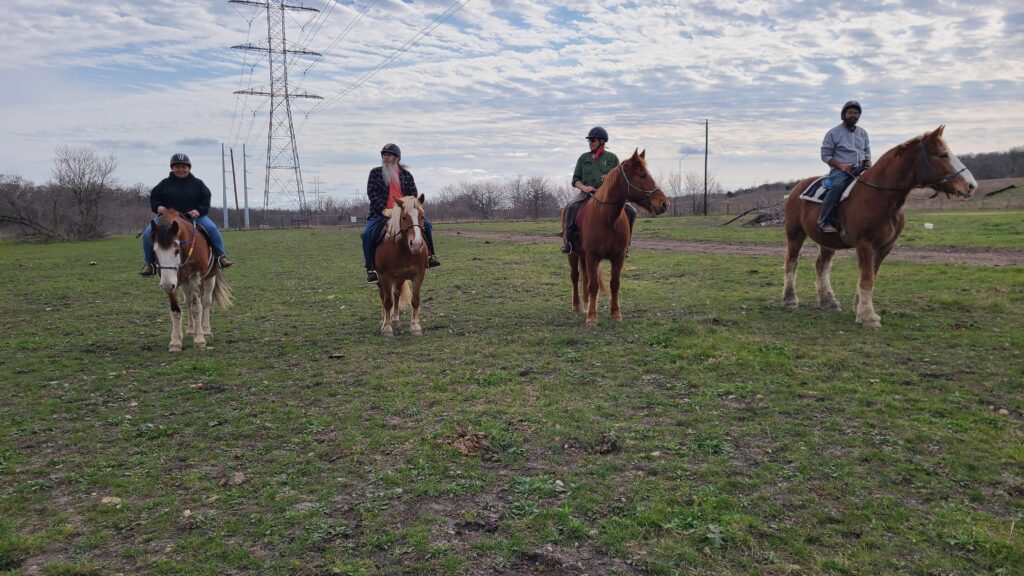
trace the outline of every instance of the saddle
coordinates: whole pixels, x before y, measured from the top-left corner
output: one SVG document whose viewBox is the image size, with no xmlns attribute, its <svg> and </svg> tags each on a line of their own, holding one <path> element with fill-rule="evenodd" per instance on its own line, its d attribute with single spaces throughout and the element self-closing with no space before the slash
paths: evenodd
<svg viewBox="0 0 1024 576">
<path fill-rule="evenodd" d="M 819 177 L 812 182 L 800 195 L 800 199 L 805 201 L 822 204 L 827 190 L 822 184 L 825 177 Z M 853 179 L 841 195 L 839 201 L 840 203 L 848 197 L 853 187 L 857 180 Z"/>
</svg>

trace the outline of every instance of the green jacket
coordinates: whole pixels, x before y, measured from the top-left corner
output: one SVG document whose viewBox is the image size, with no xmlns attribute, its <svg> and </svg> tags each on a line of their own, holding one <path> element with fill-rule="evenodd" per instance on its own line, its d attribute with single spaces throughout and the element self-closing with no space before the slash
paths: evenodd
<svg viewBox="0 0 1024 576">
<path fill-rule="evenodd" d="M 600 186 L 602 181 L 601 177 L 607 174 L 619 164 L 619 160 L 615 154 L 609 151 L 605 150 L 595 162 L 593 159 L 593 154 L 588 151 L 581 155 L 577 161 L 572 179 L 573 186 L 578 181 L 596 188 Z"/>
</svg>

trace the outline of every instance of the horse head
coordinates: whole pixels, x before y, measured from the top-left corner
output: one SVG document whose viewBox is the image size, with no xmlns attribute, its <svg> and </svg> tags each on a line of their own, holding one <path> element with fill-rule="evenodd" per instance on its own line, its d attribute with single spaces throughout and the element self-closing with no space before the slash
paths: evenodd
<svg viewBox="0 0 1024 576">
<path fill-rule="evenodd" d="M 425 221 L 425 213 L 422 206 L 426 198 L 421 194 L 418 198 L 413 196 L 404 196 L 393 208 L 388 224 L 388 237 L 400 241 L 406 242 L 410 252 L 414 254 L 421 252 L 425 245 L 425 239 L 423 233 L 423 228 Z"/>
<path fill-rule="evenodd" d="M 620 164 L 619 168 L 625 181 L 627 190 L 627 199 L 641 206 L 651 213 L 657 215 L 664 213 L 668 209 L 669 202 L 666 196 L 657 184 L 646 166 L 645 151 L 639 152 L 636 148 L 632 156 Z"/>
<path fill-rule="evenodd" d="M 172 293 L 176 289 L 178 281 L 178 270 L 187 260 L 191 252 L 195 231 L 193 227 L 184 225 L 186 221 L 172 208 L 160 216 L 152 228 L 150 233 L 160 275 L 160 286 L 168 293 Z M 186 258 L 182 258 L 182 250 L 185 250 Z"/>
<path fill-rule="evenodd" d="M 945 125 L 940 125 L 937 129 L 899 145 L 900 154 L 912 154 L 916 151 L 918 158 L 915 174 L 918 186 L 931 188 L 946 195 L 967 198 L 973 195 L 977 188 L 977 183 L 972 174 L 949 148 L 942 137 Z"/>
</svg>

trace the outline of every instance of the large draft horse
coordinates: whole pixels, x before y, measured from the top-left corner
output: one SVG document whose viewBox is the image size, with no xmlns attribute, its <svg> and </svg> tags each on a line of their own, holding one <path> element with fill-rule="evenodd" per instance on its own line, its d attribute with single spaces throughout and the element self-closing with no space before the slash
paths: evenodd
<svg viewBox="0 0 1024 576">
<path fill-rule="evenodd" d="M 210 324 L 210 312 L 214 302 L 223 310 L 231 307 L 231 292 L 228 284 L 205 236 L 198 231 L 192 222 L 187 220 L 174 210 L 167 210 L 154 224 L 150 231 L 157 260 L 156 266 L 160 274 L 160 285 L 169 298 L 172 328 L 169 352 L 180 352 L 182 347 L 181 311 L 177 296 L 177 289 L 180 285 L 184 290 L 189 315 L 188 322 L 188 333 L 192 335 L 194 346 L 201 349 L 206 347 L 206 337 L 213 336 Z"/>
<path fill-rule="evenodd" d="M 612 319 L 621 321 L 622 317 L 618 295 L 621 273 L 630 241 L 630 231 L 624 207 L 627 200 L 639 205 L 651 213 L 657 215 L 666 212 L 669 202 L 647 169 L 644 152 L 639 153 L 635 150 L 632 156 L 608 173 L 601 185 L 581 209 L 577 217 L 579 236 L 578 244 L 568 256 L 572 288 L 572 307 L 575 312 L 582 312 L 578 283 L 583 271 L 583 291 L 587 297 L 586 326 L 597 325 L 597 298 L 601 280 L 599 265 L 601 261 L 607 259 L 611 264 L 610 297 L 609 312 Z M 563 230 L 565 225 L 565 214 L 563 210 L 562 219 Z"/>
<path fill-rule="evenodd" d="M 401 309 L 413 308 L 409 331 L 414 335 L 422 335 L 419 313 L 421 287 L 426 273 L 429 253 L 423 232 L 425 213 L 423 209 L 424 195 L 418 197 L 406 196 L 393 206 L 387 226 L 385 239 L 375 247 L 374 258 L 375 268 L 379 275 L 378 288 L 382 306 L 380 329 L 382 336 L 394 336 L 392 324 L 399 323 Z"/>
<path fill-rule="evenodd" d="M 909 192 L 915 188 L 929 187 L 948 196 L 970 197 L 977 189 L 977 182 L 942 139 L 944 125 L 935 130 L 911 139 L 888 150 L 877 162 L 854 181 L 849 197 L 840 204 L 840 233 L 822 233 L 815 225 L 822 205 L 801 200 L 800 196 L 815 178 L 800 181 L 789 194 L 785 204 L 785 229 L 787 240 L 785 263 L 784 305 L 792 310 L 798 306 L 795 283 L 798 258 L 803 242 L 808 236 L 820 246 L 816 264 L 818 301 L 823 310 L 840 311 L 840 306 L 833 293 L 829 275 L 832 260 L 837 250 L 852 248 L 856 250 L 860 273 L 859 282 L 854 299 L 857 323 L 872 327 L 880 327 L 880 317 L 875 311 L 872 299 L 874 284 L 880 265 L 894 246 L 905 224 L 904 205 Z"/>
</svg>

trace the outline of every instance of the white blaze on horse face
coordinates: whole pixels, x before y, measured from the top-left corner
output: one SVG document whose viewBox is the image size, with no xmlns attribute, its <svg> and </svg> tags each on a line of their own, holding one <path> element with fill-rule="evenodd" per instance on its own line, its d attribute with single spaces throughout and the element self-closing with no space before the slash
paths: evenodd
<svg viewBox="0 0 1024 576">
<path fill-rule="evenodd" d="M 411 242 L 410 246 L 413 252 L 417 252 L 421 250 L 423 245 L 423 241 L 419 219 L 419 211 L 416 207 L 414 202 L 410 202 L 409 211 L 412 222 L 414 233 L 414 237 Z"/>
<path fill-rule="evenodd" d="M 179 263 L 179 257 L 175 248 L 166 248 L 156 245 L 154 250 L 158 264 L 160 268 L 160 285 L 165 291 L 169 292 L 173 291 L 176 287 L 178 276 L 177 267 Z"/>
<path fill-rule="evenodd" d="M 966 168 L 955 154 L 947 149 L 948 155 L 953 168 L 953 174 L 962 170 L 961 175 L 968 185 L 971 192 L 977 189 L 977 182 L 972 173 Z"/>
</svg>

